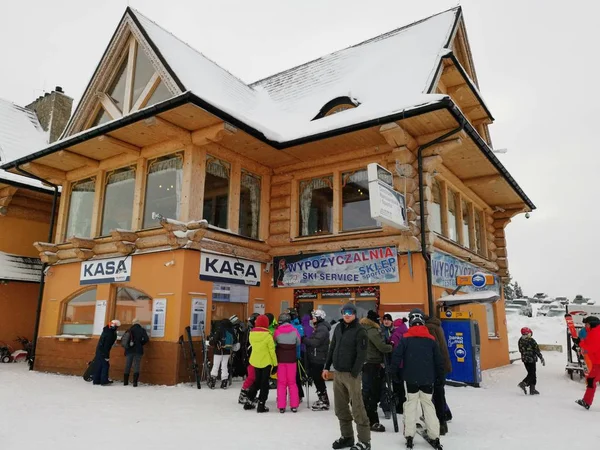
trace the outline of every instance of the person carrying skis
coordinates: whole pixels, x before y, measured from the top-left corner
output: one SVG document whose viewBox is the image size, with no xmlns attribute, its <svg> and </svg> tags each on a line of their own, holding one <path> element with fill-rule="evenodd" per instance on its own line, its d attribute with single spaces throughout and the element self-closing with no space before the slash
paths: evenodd
<svg viewBox="0 0 600 450">
<path fill-rule="evenodd" d="M 214 389 L 216 384 L 219 369 L 221 369 L 221 389 L 227 389 L 228 385 L 229 371 L 228 365 L 234 343 L 234 332 L 232 322 L 228 319 L 223 319 L 215 325 L 215 329 L 210 339 L 211 346 L 213 347 L 213 364 L 209 379 L 207 383 L 210 389 Z"/>
<path fill-rule="evenodd" d="M 444 332 L 442 328 L 440 319 L 434 316 L 429 316 L 426 320 L 426 326 L 431 334 L 435 339 L 439 346 L 444 364 L 444 378 L 434 386 L 434 391 L 432 399 L 435 407 L 437 416 L 440 423 L 440 435 L 443 436 L 448 433 L 448 427 L 446 419 L 446 411 L 447 409 L 445 393 L 445 382 L 446 378 L 452 371 L 452 366 L 449 354 L 447 343 Z"/>
<path fill-rule="evenodd" d="M 391 370 L 397 376 L 401 366 L 407 392 L 407 400 L 403 407 L 404 427 L 404 433 L 407 448 L 413 448 L 413 441 L 420 412 L 419 403 L 422 408 L 427 436 L 434 448 L 442 449 L 439 438 L 439 423 L 432 400 L 434 385 L 442 380 L 444 376 L 444 365 L 438 344 L 425 325 L 425 313 L 419 309 L 413 309 L 409 315 L 409 329 L 394 350 L 392 357 Z"/>
<path fill-rule="evenodd" d="M 269 318 L 265 315 L 261 315 L 256 319 L 254 328 L 250 333 L 249 340 L 252 347 L 252 353 L 250 357 L 250 363 L 255 369 L 256 378 L 254 383 L 250 388 L 248 392 L 248 399 L 244 406 L 244 410 L 251 410 L 256 408 L 258 413 L 264 413 L 270 411 L 265 405 L 268 398 L 269 390 L 269 381 L 272 368 L 277 366 L 277 361 L 275 351 L 275 343 L 269 331 Z M 256 394 L 260 391 L 258 398 Z"/>
<path fill-rule="evenodd" d="M 105 386 L 113 383 L 108 378 L 110 363 L 109 365 L 110 352 L 117 339 L 117 329 L 121 324 L 119 320 L 115 319 L 104 327 L 98 342 L 96 349 L 94 364 L 93 385 L 100 385 Z"/>
<path fill-rule="evenodd" d="M 587 353 L 592 364 L 592 366 L 586 377 L 586 390 L 583 399 L 576 400 L 576 403 L 589 410 L 593 402 L 597 384 L 600 379 L 600 319 L 595 316 L 588 316 L 583 321 L 585 325 L 586 337 L 578 343 L 585 353 Z"/>
<path fill-rule="evenodd" d="M 362 390 L 363 400 L 369 420 L 371 431 L 380 432 L 385 432 L 385 427 L 380 423 L 377 411 L 377 406 L 380 400 L 384 375 L 382 365 L 384 361 L 384 354 L 391 353 L 393 346 L 385 343 L 384 338 L 380 330 L 379 318 L 376 311 L 369 310 L 366 317 L 361 319 L 360 324 L 366 329 L 368 340 L 366 361 L 362 369 Z"/>
<path fill-rule="evenodd" d="M 331 444 L 333 449 L 340 449 L 349 447 L 353 450 L 371 450 L 369 420 L 364 406 L 361 388 L 361 371 L 367 355 L 368 338 L 366 330 L 361 326 L 356 316 L 357 312 L 356 306 L 352 303 L 348 303 L 342 307 L 342 319 L 335 328 L 322 375 L 325 380 L 329 378 L 329 371 L 333 362 L 335 369 L 333 384 L 335 413 L 340 424 L 341 437 Z M 355 443 L 354 434 L 352 423 L 353 419 L 356 425 L 359 442 Z"/>
<path fill-rule="evenodd" d="M 244 342 L 245 348 L 241 349 L 247 353 L 245 359 L 247 375 L 243 382 L 238 401 L 239 404 L 244 404 L 246 403 L 248 391 L 254 382 L 255 380 L 255 368 L 250 364 L 249 359 L 250 358 L 252 349 L 249 340 L 249 335 L 251 331 L 255 326 L 255 320 L 261 314 L 253 313 L 248 319 L 248 321 L 244 336 Z"/>
<path fill-rule="evenodd" d="M 146 331 L 140 324 L 140 320 L 138 318 L 134 318 L 132 322 L 132 327 L 128 330 L 129 334 L 129 340 L 125 349 L 125 353 L 126 361 L 124 373 L 124 386 L 129 385 L 129 378 L 132 365 L 134 370 L 133 377 L 133 387 L 137 387 L 140 373 L 141 360 L 144 352 L 143 347 L 150 340 Z"/>
<path fill-rule="evenodd" d="M 296 381 L 297 365 L 297 353 L 301 343 L 301 339 L 297 330 L 291 323 L 291 319 L 290 315 L 286 313 L 281 313 L 278 319 L 279 325 L 274 334 L 274 338 L 276 345 L 275 350 L 278 364 L 277 369 L 277 406 L 281 414 L 285 412 L 287 400 L 287 395 L 289 390 L 290 403 L 291 411 L 296 413 L 300 402 Z"/>
<path fill-rule="evenodd" d="M 521 330 L 521 337 L 518 343 L 519 352 L 521 353 L 521 358 L 527 372 L 527 375 L 518 385 L 526 395 L 527 391 L 526 387 L 529 386 L 529 395 L 537 395 L 541 394 L 536 389 L 537 380 L 536 373 L 536 363 L 539 358 L 543 366 L 545 366 L 545 361 L 541 353 L 538 345 L 534 338 L 532 337 L 533 333 L 531 329 L 527 327 L 523 327 Z"/>
<path fill-rule="evenodd" d="M 318 399 L 312 406 L 313 411 L 329 410 L 330 403 L 327 391 L 326 384 L 321 375 L 326 361 L 330 341 L 330 337 L 329 333 L 332 326 L 325 320 L 326 314 L 323 310 L 317 309 L 312 313 L 314 329 L 311 335 L 304 338 L 303 342 L 306 348 L 306 353 L 308 357 L 310 376 L 314 382 L 317 391 Z"/>
</svg>

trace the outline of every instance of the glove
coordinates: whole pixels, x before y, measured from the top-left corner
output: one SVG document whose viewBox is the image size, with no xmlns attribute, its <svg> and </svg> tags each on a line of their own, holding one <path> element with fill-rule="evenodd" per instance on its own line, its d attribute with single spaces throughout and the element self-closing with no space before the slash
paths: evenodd
<svg viewBox="0 0 600 450">
<path fill-rule="evenodd" d="M 273 366 L 271 370 L 271 374 L 273 374 L 277 373 L 277 366 Z"/>
<path fill-rule="evenodd" d="M 540 357 L 540 359 L 542 366 L 545 366 L 545 361 L 543 357 Z"/>
</svg>

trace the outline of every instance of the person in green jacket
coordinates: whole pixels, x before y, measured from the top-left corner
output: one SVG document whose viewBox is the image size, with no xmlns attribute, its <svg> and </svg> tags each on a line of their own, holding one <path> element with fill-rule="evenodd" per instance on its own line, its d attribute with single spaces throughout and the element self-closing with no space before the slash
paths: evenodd
<svg viewBox="0 0 600 450">
<path fill-rule="evenodd" d="M 255 369 L 255 381 L 248 391 L 246 403 L 244 405 L 244 410 L 251 410 L 256 407 L 258 414 L 270 411 L 265 405 L 268 398 L 269 390 L 269 381 L 272 368 L 277 366 L 277 362 L 273 337 L 269 331 L 269 318 L 265 315 L 260 315 L 255 322 L 255 326 L 250 333 L 249 340 L 252 350 L 249 362 Z M 257 392 L 259 394 L 257 401 Z"/>
<path fill-rule="evenodd" d="M 383 364 L 384 360 L 384 354 L 391 353 L 393 348 L 391 344 L 386 344 L 380 328 L 379 317 L 375 311 L 371 310 L 367 312 L 367 317 L 360 320 L 360 324 L 365 328 L 368 337 L 367 354 L 366 360 L 362 370 L 362 390 L 363 400 L 370 424 L 371 430 L 377 432 L 385 432 L 385 427 L 380 423 L 377 408 L 380 399 L 384 374 Z"/>
</svg>

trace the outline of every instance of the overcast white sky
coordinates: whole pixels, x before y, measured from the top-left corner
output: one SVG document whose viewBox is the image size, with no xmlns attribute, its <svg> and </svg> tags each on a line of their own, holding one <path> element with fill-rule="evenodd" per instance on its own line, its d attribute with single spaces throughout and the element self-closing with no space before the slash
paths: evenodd
<svg viewBox="0 0 600 450">
<path fill-rule="evenodd" d="M 598 177 L 597 132 L 599 125 L 598 63 L 600 2 L 591 0 L 552 1 L 546 0 L 463 0 L 462 7 L 482 93 L 497 121 L 490 127 L 495 148 L 509 148 L 509 154 L 498 155 L 538 208 L 528 220 L 519 215 L 507 228 L 510 272 L 530 296 L 539 291 L 556 296 L 582 294 L 600 300 L 600 291 L 594 270 L 595 252 L 600 250 L 596 236 L 600 225 Z M 59 84 L 77 103 L 128 3 L 248 83 L 457 5 L 456 0 L 306 0 L 300 1 L 264 0 L 129 0 L 35 0 L 16 2 L 0 0 L 0 97 L 24 105 Z"/>
</svg>

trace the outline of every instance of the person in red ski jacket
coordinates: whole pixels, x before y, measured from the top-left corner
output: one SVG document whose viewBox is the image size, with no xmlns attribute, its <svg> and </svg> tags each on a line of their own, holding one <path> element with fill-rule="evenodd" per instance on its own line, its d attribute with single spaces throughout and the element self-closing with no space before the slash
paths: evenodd
<svg viewBox="0 0 600 450">
<path fill-rule="evenodd" d="M 583 399 L 576 400 L 576 403 L 588 410 L 592 404 L 596 390 L 596 386 L 600 379 L 600 318 L 593 316 L 588 316 L 583 320 L 587 334 L 585 338 L 580 342 L 580 346 L 587 354 L 592 363 L 592 367 L 586 377 L 587 387 Z"/>
</svg>

